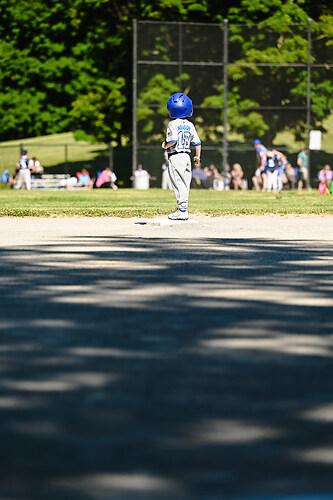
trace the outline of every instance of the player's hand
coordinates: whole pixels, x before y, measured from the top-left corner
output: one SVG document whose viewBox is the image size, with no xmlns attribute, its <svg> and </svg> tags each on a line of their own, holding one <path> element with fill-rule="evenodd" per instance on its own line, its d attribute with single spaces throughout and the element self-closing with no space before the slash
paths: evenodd
<svg viewBox="0 0 333 500">
<path fill-rule="evenodd" d="M 194 156 L 194 162 L 196 166 L 199 165 L 200 165 L 200 157 L 196 156 Z"/>
</svg>

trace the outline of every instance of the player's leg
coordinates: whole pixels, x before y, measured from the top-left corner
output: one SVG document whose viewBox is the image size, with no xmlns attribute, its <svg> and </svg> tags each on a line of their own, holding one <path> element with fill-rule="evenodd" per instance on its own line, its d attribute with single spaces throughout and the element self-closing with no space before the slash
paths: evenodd
<svg viewBox="0 0 333 500">
<path fill-rule="evenodd" d="M 268 185 L 268 177 L 266 172 L 262 172 L 262 178 L 263 182 L 262 189 L 263 191 L 267 191 Z"/>
<path fill-rule="evenodd" d="M 308 186 L 308 170 L 305 168 L 303 168 L 303 181 L 305 184 L 305 186 Z M 310 192 L 311 191 L 311 187 L 310 186 L 307 188 Z"/>
<path fill-rule="evenodd" d="M 17 177 L 17 181 L 15 185 L 14 184 L 14 189 L 21 189 L 23 180 L 23 170 L 21 170 L 23 169 L 19 170 Z"/>
<path fill-rule="evenodd" d="M 187 211 L 188 207 L 188 202 L 190 186 L 191 178 L 191 167 L 190 158 L 188 154 L 179 154 L 176 163 L 176 169 L 175 167 L 178 190 L 177 208 L 182 211 Z"/>
<path fill-rule="evenodd" d="M 169 158 L 169 173 L 171 182 L 174 190 L 177 206 L 177 210 L 173 213 L 169 215 L 169 219 L 176 219 L 185 220 L 189 217 L 187 212 L 189 192 L 191 179 L 191 164 L 189 155 L 185 154 L 178 154 Z"/>
<path fill-rule="evenodd" d="M 179 193 L 178 182 L 176 169 L 175 166 L 176 161 L 175 159 L 177 155 L 175 155 L 171 157 L 170 156 L 168 169 L 170 181 L 176 198 L 177 203 L 178 205 Z"/>
<path fill-rule="evenodd" d="M 254 175 L 252 178 L 252 180 L 253 186 L 256 191 L 260 191 L 260 188 L 258 176 Z"/>
<path fill-rule="evenodd" d="M 275 193 L 276 192 L 279 190 L 278 179 L 278 170 L 276 169 L 272 174 L 272 189 Z"/>
<path fill-rule="evenodd" d="M 29 170 L 27 168 L 24 172 L 25 178 L 24 177 L 26 188 L 27 190 L 31 190 L 31 175 Z"/>
<path fill-rule="evenodd" d="M 271 191 L 272 187 L 272 172 L 268 170 L 267 173 L 267 191 Z"/>
<path fill-rule="evenodd" d="M 277 180 L 278 184 L 278 190 L 281 191 L 282 191 L 283 187 L 283 173 L 282 171 L 278 171 L 278 176 Z"/>
<path fill-rule="evenodd" d="M 298 192 L 302 192 L 303 186 L 303 181 L 304 177 L 303 176 L 303 172 L 300 170 L 299 169 L 298 176 L 298 184 L 297 182 L 298 188 Z"/>
</svg>

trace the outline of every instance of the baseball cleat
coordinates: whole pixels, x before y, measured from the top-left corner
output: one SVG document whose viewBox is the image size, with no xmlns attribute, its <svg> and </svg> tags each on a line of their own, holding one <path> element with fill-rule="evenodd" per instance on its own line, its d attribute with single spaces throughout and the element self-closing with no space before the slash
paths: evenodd
<svg viewBox="0 0 333 500">
<path fill-rule="evenodd" d="M 188 211 L 186 210 L 181 210 L 177 209 L 176 211 L 168 215 L 168 219 L 175 220 L 188 220 Z"/>
</svg>

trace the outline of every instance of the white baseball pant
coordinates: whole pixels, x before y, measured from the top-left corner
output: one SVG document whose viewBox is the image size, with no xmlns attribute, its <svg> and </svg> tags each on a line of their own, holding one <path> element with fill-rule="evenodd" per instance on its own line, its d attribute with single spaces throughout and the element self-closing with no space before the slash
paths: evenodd
<svg viewBox="0 0 333 500">
<path fill-rule="evenodd" d="M 169 157 L 169 165 L 168 169 L 171 182 L 175 195 L 177 204 L 177 208 L 181 210 L 188 210 L 188 202 L 191 179 L 191 159 L 189 154 L 185 153 L 179 153 L 173 155 Z"/>
<path fill-rule="evenodd" d="M 269 170 L 267 171 L 268 181 L 268 191 L 274 190 L 272 191 L 277 191 L 279 186 L 278 185 L 278 171 L 277 169 L 273 172 L 269 171 Z"/>
<path fill-rule="evenodd" d="M 26 169 L 20 169 L 19 173 L 18 174 L 18 179 L 16 184 L 14 187 L 15 189 L 19 189 L 22 187 L 23 181 L 25 184 L 25 186 L 27 190 L 31 190 L 31 174 L 29 169 L 28 168 Z"/>
</svg>

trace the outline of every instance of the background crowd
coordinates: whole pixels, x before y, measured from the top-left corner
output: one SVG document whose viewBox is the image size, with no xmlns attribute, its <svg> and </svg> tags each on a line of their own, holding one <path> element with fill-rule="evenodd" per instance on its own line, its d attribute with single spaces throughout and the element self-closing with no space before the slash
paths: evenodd
<svg viewBox="0 0 333 500">
<path fill-rule="evenodd" d="M 251 179 L 252 183 L 252 189 L 259 191 L 270 191 L 275 192 L 283 190 L 297 189 L 298 193 L 301 194 L 304 188 L 311 190 L 309 182 L 309 152 L 306 148 L 299 152 L 297 158 L 296 165 L 292 165 L 285 154 L 274 148 L 268 148 L 263 145 L 259 139 L 255 139 L 253 144 L 255 149 L 256 157 L 256 168 L 254 174 Z M 214 163 L 204 167 L 200 165 L 195 166 L 192 171 L 192 177 L 191 188 L 222 190 L 244 190 L 248 189 L 248 179 L 245 178 L 242 166 L 238 163 L 234 163 L 231 168 L 228 164 L 222 170 L 218 170 Z M 319 172 L 318 177 L 318 190 L 321 195 L 328 192 L 333 192 L 333 172 L 329 165 L 325 165 Z"/>
<path fill-rule="evenodd" d="M 22 148 L 20 160 L 16 164 L 14 174 L 10 176 L 7 170 L 5 171 L 0 180 L 5 183 L 9 183 L 10 187 L 14 189 L 24 189 L 31 190 L 32 186 L 32 181 L 43 178 L 44 170 L 39 160 L 35 157 L 31 159 L 28 158 L 28 151 Z M 112 171 L 110 167 L 107 167 L 102 171 L 97 172 L 96 176 L 91 176 L 87 169 L 83 169 L 77 172 L 75 176 L 69 178 L 63 187 L 73 188 L 78 187 L 90 189 L 97 188 L 106 188 L 119 189 L 116 184 L 117 178 L 116 174 Z"/>
<path fill-rule="evenodd" d="M 252 189 L 259 191 L 276 191 L 295 189 L 301 194 L 304 188 L 310 189 L 308 167 L 309 163 L 308 150 L 304 148 L 297 156 L 296 164 L 292 165 L 285 154 L 274 148 L 266 148 L 259 139 L 255 139 L 253 144 L 255 149 L 256 167 L 253 176 L 249 180 L 245 178 L 244 171 L 240 163 L 235 163 L 231 166 L 227 164 L 223 169 L 219 169 L 212 163 L 204 167 L 200 164 L 193 167 L 191 185 L 191 189 L 228 190 L 247 190 L 252 183 Z M 27 149 L 22 149 L 20 158 L 16 165 L 14 174 L 10 176 L 7 169 L 0 177 L 0 182 L 9 183 L 10 188 L 30 190 L 34 179 L 42 179 L 44 172 L 44 168 L 36 157 L 29 158 Z M 87 169 L 83 169 L 68 180 L 67 187 L 80 187 L 89 189 L 98 188 L 107 188 L 118 189 L 116 182 L 118 178 L 109 166 L 95 175 L 91 176 Z M 318 173 L 318 193 L 323 194 L 333 193 L 333 171 L 327 163 Z M 131 178 L 134 187 L 140 189 L 148 189 L 151 181 L 157 181 L 156 177 L 151 175 L 140 163 Z M 162 178 L 161 185 L 162 189 L 172 189 L 168 173 L 168 159 L 166 153 L 162 166 Z"/>
</svg>

